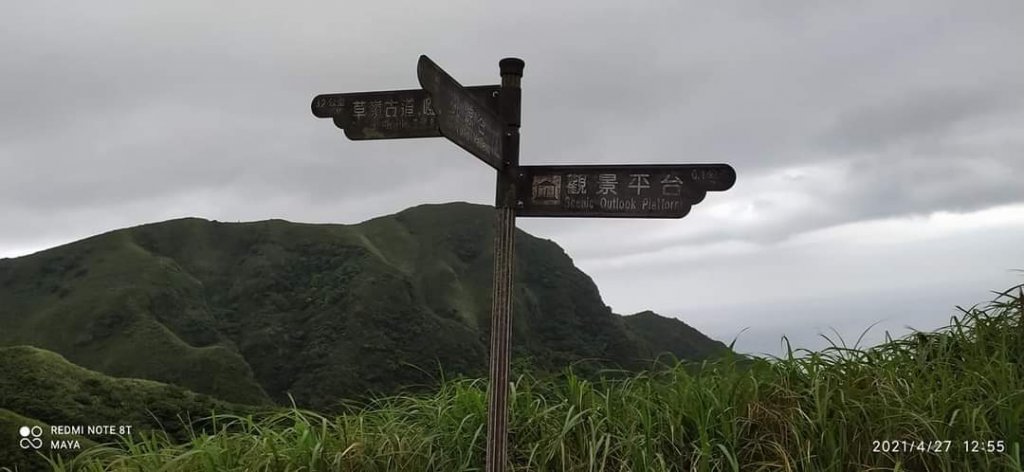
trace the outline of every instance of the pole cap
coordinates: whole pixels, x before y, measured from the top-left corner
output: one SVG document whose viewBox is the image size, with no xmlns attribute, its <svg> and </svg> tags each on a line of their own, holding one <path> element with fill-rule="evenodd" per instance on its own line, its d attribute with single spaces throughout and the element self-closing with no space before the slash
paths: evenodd
<svg viewBox="0 0 1024 472">
<path fill-rule="evenodd" d="M 525 63 L 522 59 L 511 57 L 507 58 L 504 58 L 499 61 L 500 75 L 509 75 L 522 76 L 525 65 Z"/>
</svg>

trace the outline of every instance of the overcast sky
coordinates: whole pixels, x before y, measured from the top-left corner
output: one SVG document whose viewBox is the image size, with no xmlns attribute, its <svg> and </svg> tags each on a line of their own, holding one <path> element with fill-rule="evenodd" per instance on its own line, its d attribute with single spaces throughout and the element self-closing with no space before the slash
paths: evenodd
<svg viewBox="0 0 1024 472">
<path fill-rule="evenodd" d="M 422 203 L 456 201 L 493 204 L 494 171 L 445 139 L 350 141 L 331 123 L 311 116 L 310 100 L 321 93 L 417 88 L 416 60 L 425 53 L 465 85 L 499 83 L 497 60 L 510 55 L 524 59 L 521 163 L 730 163 L 739 176 L 731 191 L 711 194 L 683 220 L 519 219 L 520 229 L 558 242 L 597 283 L 607 304 L 622 314 L 648 309 L 674 316 L 747 352 L 777 353 L 784 333 L 798 347 L 820 348 L 833 329 L 851 343 L 873 324 L 865 340 L 944 325 L 956 309 L 992 299 L 989 292 L 1024 283 L 1024 214 L 1024 1 L 847 1 L 843 2 L 475 2 L 116 2 L 18 2 L 0 8 L 0 258 L 23 255 L 116 228 L 190 215 L 232 222 L 278 218 L 302 222 L 355 223 Z"/>
</svg>

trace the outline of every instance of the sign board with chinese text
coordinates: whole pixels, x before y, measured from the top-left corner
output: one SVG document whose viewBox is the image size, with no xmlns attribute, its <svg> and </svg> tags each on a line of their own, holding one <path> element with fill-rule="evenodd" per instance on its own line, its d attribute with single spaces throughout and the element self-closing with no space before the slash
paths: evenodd
<svg viewBox="0 0 1024 472">
<path fill-rule="evenodd" d="M 420 56 L 417 67 L 417 75 L 421 85 L 429 94 L 436 112 L 438 124 L 442 134 L 456 144 L 498 170 L 503 169 L 502 147 L 505 125 L 495 112 L 482 102 L 426 56 Z"/>
<path fill-rule="evenodd" d="M 516 216 L 533 217 L 614 217 L 637 218 L 683 218 L 692 206 L 702 201 L 708 191 L 723 191 L 731 188 L 736 178 L 735 170 L 725 164 L 686 164 L 682 165 L 599 165 L 577 166 L 522 166 L 518 168 L 517 194 L 520 205 L 516 211 Z"/>
<path fill-rule="evenodd" d="M 337 127 L 343 129 L 347 137 L 352 140 L 409 138 L 430 137 L 442 137 L 431 98 L 427 92 L 421 89 L 319 95 L 314 98 L 311 106 L 313 114 L 320 118 L 333 118 Z M 472 86 L 464 88 L 486 107 L 497 113 L 497 98 L 500 86 Z"/>
</svg>

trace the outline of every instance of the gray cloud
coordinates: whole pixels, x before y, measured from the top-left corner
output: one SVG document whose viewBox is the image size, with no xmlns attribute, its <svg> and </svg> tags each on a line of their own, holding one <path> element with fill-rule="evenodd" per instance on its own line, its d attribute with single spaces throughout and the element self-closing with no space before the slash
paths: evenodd
<svg viewBox="0 0 1024 472">
<path fill-rule="evenodd" d="M 1024 4 L 995 0 L 984 5 L 950 0 L 843 4 L 792 1 L 761 6 L 725 1 L 712 5 L 600 2 L 481 4 L 476 2 L 357 4 L 323 2 L 284 6 L 252 1 L 243 9 L 201 2 L 153 4 L 107 1 L 80 4 L 40 1 L 5 9 L 0 30 L 0 212 L 0 254 L 12 255 L 119 227 L 180 216 L 201 216 L 229 221 L 274 218 L 319 222 L 353 222 L 427 202 L 463 200 L 487 204 L 493 199 L 493 171 L 445 140 L 350 142 L 328 121 L 311 117 L 308 102 L 318 93 L 414 88 L 416 56 L 427 53 L 464 84 L 498 83 L 497 59 L 513 55 L 525 58 L 522 163 L 611 163 L 729 162 L 739 173 L 734 189 L 710 196 L 682 221 L 567 221 L 524 219 L 519 226 L 560 243 L 581 262 L 724 242 L 768 247 L 807 232 L 871 219 L 907 217 L 941 211 L 973 211 L 1023 200 L 1018 182 L 1024 166 L 1024 72 L 1017 45 L 1024 44 Z M 645 299 L 650 280 L 600 277 L 598 282 L 630 287 L 624 292 L 608 286 L 613 306 Z M 732 270 L 751 271 L 740 262 Z"/>
<path fill-rule="evenodd" d="M 842 112 L 833 130 L 826 135 L 827 145 L 850 151 L 873 150 L 884 149 L 894 144 L 910 140 L 939 139 L 953 131 L 955 125 L 971 118 L 1018 106 L 1016 94 L 1007 96 L 1007 90 L 980 90 L 950 90 L 919 92 L 909 96 L 899 98 L 894 102 L 888 101 Z"/>
</svg>

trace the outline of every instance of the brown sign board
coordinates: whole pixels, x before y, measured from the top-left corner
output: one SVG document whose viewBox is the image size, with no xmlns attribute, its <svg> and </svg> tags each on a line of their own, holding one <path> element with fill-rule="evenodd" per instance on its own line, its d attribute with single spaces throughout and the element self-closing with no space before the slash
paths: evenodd
<svg viewBox="0 0 1024 472">
<path fill-rule="evenodd" d="M 492 108 L 486 105 L 426 56 L 420 56 L 417 67 L 417 75 L 422 88 L 428 92 L 436 112 L 438 125 L 442 134 L 453 142 L 498 170 L 503 168 L 502 148 L 505 125 Z"/>
<path fill-rule="evenodd" d="M 332 118 L 338 128 L 342 128 L 348 138 L 354 140 L 432 137 L 442 137 L 431 98 L 427 92 L 421 89 L 400 90 L 319 95 L 314 98 L 311 106 L 314 116 L 321 118 Z M 497 97 L 500 90 L 499 85 L 465 87 L 467 91 L 497 114 Z"/>
<path fill-rule="evenodd" d="M 522 166 L 518 168 L 517 193 L 520 203 L 515 216 L 532 217 L 611 217 L 634 218 L 683 218 L 692 206 L 702 201 L 708 191 L 725 191 L 732 187 L 736 178 L 735 170 L 727 164 L 687 164 L 683 165 L 596 165 L 574 166 Z"/>
</svg>

